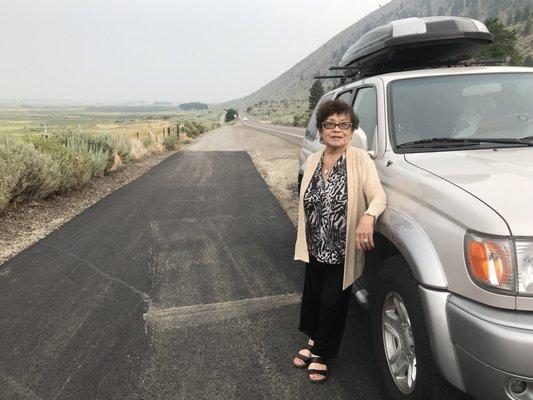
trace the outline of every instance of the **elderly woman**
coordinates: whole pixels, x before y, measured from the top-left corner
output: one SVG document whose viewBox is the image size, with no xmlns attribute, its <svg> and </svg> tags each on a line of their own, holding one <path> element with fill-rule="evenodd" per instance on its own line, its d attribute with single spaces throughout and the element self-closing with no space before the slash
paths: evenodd
<svg viewBox="0 0 533 400">
<path fill-rule="evenodd" d="M 301 369 L 307 366 L 310 382 L 320 383 L 327 379 L 327 359 L 336 357 L 341 341 L 348 309 L 351 284 L 361 275 L 363 267 L 363 251 L 373 249 L 373 228 L 376 220 L 386 207 L 386 197 L 379 180 L 373 161 L 365 151 L 348 145 L 358 124 L 358 119 L 349 105 L 341 101 L 335 100 L 322 103 L 317 110 L 317 126 L 326 149 L 309 156 L 302 181 L 300 193 L 297 238 L 295 248 L 295 259 L 306 262 L 304 287 L 302 297 L 299 329 L 309 337 L 308 345 L 300 350 L 292 362 Z"/>
</svg>

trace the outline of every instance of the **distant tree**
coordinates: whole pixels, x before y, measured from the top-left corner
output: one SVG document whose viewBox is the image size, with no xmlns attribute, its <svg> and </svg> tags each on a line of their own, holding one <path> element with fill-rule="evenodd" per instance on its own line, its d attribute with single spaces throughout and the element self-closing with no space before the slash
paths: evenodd
<svg viewBox="0 0 533 400">
<path fill-rule="evenodd" d="M 309 104 L 309 110 L 314 110 L 319 100 L 324 94 L 324 88 L 322 82 L 319 80 L 315 80 L 315 81 L 311 87 L 309 96 L 308 100 Z"/>
<path fill-rule="evenodd" d="M 515 46 L 517 40 L 516 31 L 506 28 L 502 22 L 499 19 L 495 18 L 493 19 L 488 19 L 484 22 L 488 29 L 494 36 L 494 43 L 488 46 L 476 56 L 476 59 L 503 59 L 511 65 L 520 65 L 523 58 Z"/>
<path fill-rule="evenodd" d="M 229 122 L 237 118 L 238 114 L 237 110 L 233 109 L 235 108 L 230 108 L 226 111 L 225 120 L 227 122 Z"/>
<path fill-rule="evenodd" d="M 208 105 L 203 103 L 197 102 L 191 102 L 187 103 L 184 103 L 179 105 L 179 108 L 185 110 L 197 110 L 208 109 Z"/>
<path fill-rule="evenodd" d="M 526 24 L 524 28 L 523 33 L 525 35 L 529 35 L 531 32 L 531 24 L 532 26 L 531 18 L 528 18 L 526 22 Z"/>
</svg>

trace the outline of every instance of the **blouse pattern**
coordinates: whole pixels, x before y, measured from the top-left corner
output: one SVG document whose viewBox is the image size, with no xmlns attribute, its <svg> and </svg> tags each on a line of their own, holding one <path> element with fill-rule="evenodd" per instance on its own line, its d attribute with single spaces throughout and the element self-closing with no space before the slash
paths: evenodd
<svg viewBox="0 0 533 400">
<path fill-rule="evenodd" d="M 336 162 L 327 180 L 322 180 L 321 171 L 323 163 L 323 155 L 314 173 L 303 199 L 306 218 L 306 236 L 309 254 L 314 256 L 320 262 L 332 264 L 339 264 L 344 262 L 346 237 L 347 207 L 347 189 L 346 156 L 344 153 Z"/>
</svg>

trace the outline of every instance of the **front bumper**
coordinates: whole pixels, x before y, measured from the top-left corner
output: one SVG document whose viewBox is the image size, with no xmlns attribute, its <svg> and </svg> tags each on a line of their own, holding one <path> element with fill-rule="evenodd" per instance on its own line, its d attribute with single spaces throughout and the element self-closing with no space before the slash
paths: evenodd
<svg viewBox="0 0 533 400">
<path fill-rule="evenodd" d="M 484 400 L 533 400 L 533 313 L 520 311 L 498 309 L 480 304 L 451 294 L 447 304 L 447 310 L 451 339 L 453 343 L 463 382 L 466 391 L 477 399 Z M 525 388 L 524 392 L 518 393 L 521 388 Z"/>
</svg>

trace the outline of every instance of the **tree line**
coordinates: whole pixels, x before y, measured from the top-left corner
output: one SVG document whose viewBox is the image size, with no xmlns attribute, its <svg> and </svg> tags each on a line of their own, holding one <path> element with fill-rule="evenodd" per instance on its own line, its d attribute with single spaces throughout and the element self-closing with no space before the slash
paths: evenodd
<svg viewBox="0 0 533 400">
<path fill-rule="evenodd" d="M 187 103 L 183 103 L 179 105 L 179 108 L 183 110 L 197 110 L 208 109 L 208 105 L 200 102 L 189 102 Z"/>
</svg>

